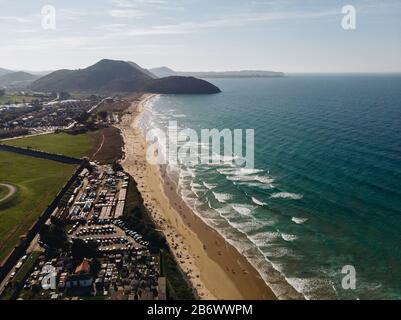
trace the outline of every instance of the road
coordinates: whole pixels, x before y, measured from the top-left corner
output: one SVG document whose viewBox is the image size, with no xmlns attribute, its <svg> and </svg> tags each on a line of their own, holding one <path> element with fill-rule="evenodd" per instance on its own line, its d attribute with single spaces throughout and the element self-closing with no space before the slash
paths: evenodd
<svg viewBox="0 0 401 320">
<path fill-rule="evenodd" d="M 15 139 L 27 138 L 37 136 L 45 135 L 50 134 L 55 132 L 53 129 L 52 131 L 48 131 L 37 133 L 25 135 L 19 136 L 8 138 L 0 139 L 0 143 L 4 141 L 17 140 Z"/>
<path fill-rule="evenodd" d="M 111 99 L 111 97 L 106 97 L 97 104 L 90 108 L 87 112 L 89 114 L 91 113 L 103 103 L 108 99 Z"/>
</svg>

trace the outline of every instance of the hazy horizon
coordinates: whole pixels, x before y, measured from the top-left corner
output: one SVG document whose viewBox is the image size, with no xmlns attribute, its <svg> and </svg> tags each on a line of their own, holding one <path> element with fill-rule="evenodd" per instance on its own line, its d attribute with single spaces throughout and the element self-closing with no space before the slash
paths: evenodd
<svg viewBox="0 0 401 320">
<path fill-rule="evenodd" d="M 1 0 L 0 27 L 3 47 L 0 53 L 0 67 L 13 70 L 43 71 L 84 68 L 95 63 L 103 58 L 132 61 L 145 68 L 166 66 L 177 71 L 206 71 L 267 70 L 284 72 L 288 74 L 310 73 L 401 73 L 401 2 L 394 0 L 379 1 L 359 0 L 347 2 L 332 0 L 322 2 L 314 0 L 256 1 L 223 0 L 218 2 L 194 0 L 102 0 L 92 4 L 75 0 L 64 2 L 55 0 L 51 3 Z M 353 5 L 356 11 L 356 30 L 344 30 L 342 26 L 342 7 L 348 4 Z M 52 5 L 56 11 L 56 28 L 45 30 L 42 26 L 42 10 L 44 5 Z"/>
</svg>

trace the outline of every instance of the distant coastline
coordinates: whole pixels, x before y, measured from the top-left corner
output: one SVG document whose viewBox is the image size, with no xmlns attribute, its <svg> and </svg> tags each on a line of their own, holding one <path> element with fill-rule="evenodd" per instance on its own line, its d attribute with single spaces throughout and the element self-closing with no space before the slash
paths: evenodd
<svg viewBox="0 0 401 320">
<path fill-rule="evenodd" d="M 280 78 L 288 76 L 285 73 L 273 71 L 255 70 L 226 71 L 216 72 L 217 71 L 201 72 L 189 72 L 175 71 L 167 67 L 161 67 L 157 68 L 149 69 L 149 71 L 157 77 L 177 76 L 192 77 L 200 78 L 204 79 L 207 78 L 211 79 L 216 78 L 216 79 L 220 78 L 224 79 L 225 78 Z"/>
</svg>

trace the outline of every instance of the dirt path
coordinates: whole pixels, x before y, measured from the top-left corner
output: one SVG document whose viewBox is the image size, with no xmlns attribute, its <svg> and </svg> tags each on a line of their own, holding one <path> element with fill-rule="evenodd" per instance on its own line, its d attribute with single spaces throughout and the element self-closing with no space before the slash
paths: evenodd
<svg viewBox="0 0 401 320">
<path fill-rule="evenodd" d="M 1 186 L 5 187 L 9 189 L 9 191 L 7 195 L 0 199 L 0 203 L 8 199 L 16 193 L 17 189 L 15 186 L 8 184 L 0 183 L 0 187 Z"/>
<path fill-rule="evenodd" d="M 103 133 L 102 136 L 102 141 L 99 147 L 96 152 L 92 155 L 91 159 L 93 160 L 103 147 L 105 141 L 105 137 Z"/>
</svg>

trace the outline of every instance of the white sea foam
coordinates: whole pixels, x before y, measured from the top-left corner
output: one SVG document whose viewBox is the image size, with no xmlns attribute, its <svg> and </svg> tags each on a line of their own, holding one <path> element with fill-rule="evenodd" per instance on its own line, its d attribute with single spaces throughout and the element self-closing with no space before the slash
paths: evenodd
<svg viewBox="0 0 401 320">
<path fill-rule="evenodd" d="M 308 219 L 306 218 L 292 217 L 292 219 L 291 219 L 294 223 L 298 224 L 302 224 L 306 222 Z"/>
<path fill-rule="evenodd" d="M 257 174 L 262 172 L 265 171 L 260 169 L 242 168 L 233 168 L 231 169 L 217 169 L 217 171 L 221 174 L 225 175 L 228 180 L 236 182 L 254 182 L 256 181 L 266 185 L 271 186 L 274 181 L 274 179 L 265 175 L 263 175 Z"/>
<path fill-rule="evenodd" d="M 323 293 L 331 284 L 328 280 L 316 278 L 307 278 L 285 277 L 286 281 L 298 292 L 303 294 L 306 299 L 333 299 L 334 297 L 329 294 L 327 297 L 320 295 L 322 294 L 316 295 L 317 292 Z"/>
<path fill-rule="evenodd" d="M 197 202 L 197 198 L 193 198 L 193 197 L 182 195 L 182 197 L 184 201 L 190 208 L 194 208 L 195 207 Z"/>
<path fill-rule="evenodd" d="M 203 182 L 203 184 L 206 188 L 210 190 L 215 188 L 218 186 L 215 184 L 209 184 L 205 182 Z"/>
<path fill-rule="evenodd" d="M 232 167 L 236 166 L 234 164 L 230 162 L 220 163 L 219 162 L 215 163 L 211 162 L 206 162 L 208 163 L 201 163 L 210 167 L 223 167 L 221 166 L 228 167 Z"/>
<path fill-rule="evenodd" d="M 302 194 L 298 194 L 285 192 L 278 192 L 280 193 L 276 193 L 272 194 L 270 198 L 275 199 L 284 199 L 299 200 L 303 198 L 303 196 Z"/>
<path fill-rule="evenodd" d="M 258 247 L 266 246 L 267 245 L 279 238 L 280 234 L 277 232 L 271 232 L 267 231 L 265 232 L 257 233 L 257 234 L 250 236 L 248 236 L 251 241 Z"/>
<path fill-rule="evenodd" d="M 242 215 L 249 215 L 252 211 L 253 208 L 252 208 L 248 206 L 237 204 L 235 204 L 231 206 L 235 211 Z"/>
<path fill-rule="evenodd" d="M 239 175 L 237 176 L 227 176 L 226 178 L 231 181 L 238 181 L 243 182 L 252 181 L 256 181 L 260 182 L 264 184 L 270 184 L 275 180 L 273 179 L 265 176 L 255 175 Z"/>
<path fill-rule="evenodd" d="M 200 187 L 195 186 L 198 184 L 192 184 L 191 182 L 191 190 L 196 196 L 197 197 L 199 198 L 201 193 L 205 191 L 206 190 L 199 185 L 198 186 Z"/>
<path fill-rule="evenodd" d="M 182 189 L 181 187 L 181 192 L 180 192 L 183 197 L 188 198 L 195 199 L 193 191 L 184 187 Z"/>
<path fill-rule="evenodd" d="M 295 235 L 283 233 L 281 233 L 281 235 L 282 239 L 286 241 L 291 242 L 297 239 L 297 236 Z"/>
<path fill-rule="evenodd" d="M 296 278 L 286 278 L 286 280 L 297 292 L 302 293 L 306 291 L 307 291 L 308 287 L 310 287 L 311 284 L 308 279 Z"/>
<path fill-rule="evenodd" d="M 268 259 L 272 258 L 276 258 L 290 257 L 294 257 L 294 253 L 288 248 L 285 247 L 271 246 L 266 250 L 269 251 L 265 253 L 265 255 Z"/>
<path fill-rule="evenodd" d="M 215 209 L 220 215 L 224 215 L 225 214 L 230 213 L 232 208 L 229 206 L 225 206 L 227 207 L 219 208 L 215 208 Z"/>
<path fill-rule="evenodd" d="M 191 187 L 200 188 L 198 189 L 202 188 L 202 185 L 199 184 L 192 181 L 191 183 Z"/>
<path fill-rule="evenodd" d="M 230 156 L 218 155 L 220 160 L 220 161 L 225 162 L 231 162 L 237 159 L 240 159 L 240 157 L 236 155 L 234 156 Z"/>
<path fill-rule="evenodd" d="M 242 175 L 247 175 L 256 174 L 264 171 L 260 169 L 244 168 L 234 168 L 232 169 L 221 169 L 217 171 L 220 173 L 226 175 L 237 175 L 235 176 Z"/>
<path fill-rule="evenodd" d="M 192 177 L 193 178 L 195 177 L 195 173 L 194 170 L 188 168 L 186 169 L 181 169 L 180 172 L 180 178 L 184 179 L 188 177 Z"/>
<path fill-rule="evenodd" d="M 275 187 L 271 184 L 262 184 L 258 182 L 251 182 L 237 181 L 233 181 L 234 185 L 243 185 L 254 188 L 267 189 L 272 189 Z"/>
<path fill-rule="evenodd" d="M 267 205 L 267 204 L 259 200 L 254 197 L 252 197 L 252 201 L 256 204 L 260 206 L 264 206 Z"/>
<path fill-rule="evenodd" d="M 231 224 L 231 220 L 234 219 L 236 214 L 231 206 L 227 206 L 223 208 L 212 208 L 218 212 L 219 216 L 225 220 L 228 223 L 235 229 L 237 229 Z"/>
<path fill-rule="evenodd" d="M 221 203 L 225 203 L 226 201 L 231 199 L 232 197 L 232 195 L 226 193 L 222 193 L 212 192 L 214 196 L 216 199 L 217 200 Z"/>
<path fill-rule="evenodd" d="M 273 222 L 267 221 L 261 221 L 256 219 L 251 216 L 247 216 L 247 221 L 242 221 L 245 219 L 241 219 L 241 221 L 235 220 L 237 221 L 231 221 L 230 224 L 231 225 L 236 229 L 241 231 L 247 235 L 254 234 L 260 232 L 261 229 L 267 226 L 271 226 Z"/>
</svg>

